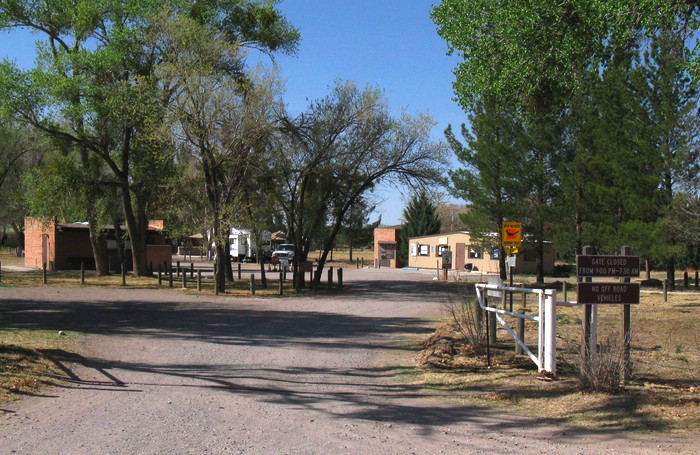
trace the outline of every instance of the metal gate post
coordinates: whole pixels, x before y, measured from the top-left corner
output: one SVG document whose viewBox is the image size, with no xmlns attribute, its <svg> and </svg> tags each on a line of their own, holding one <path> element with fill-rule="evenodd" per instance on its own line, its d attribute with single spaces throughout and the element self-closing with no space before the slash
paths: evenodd
<svg viewBox="0 0 700 455">
<path fill-rule="evenodd" d="M 556 290 L 550 290 L 545 291 L 545 296 L 544 325 L 545 329 L 544 352 L 544 371 L 556 377 Z"/>
</svg>

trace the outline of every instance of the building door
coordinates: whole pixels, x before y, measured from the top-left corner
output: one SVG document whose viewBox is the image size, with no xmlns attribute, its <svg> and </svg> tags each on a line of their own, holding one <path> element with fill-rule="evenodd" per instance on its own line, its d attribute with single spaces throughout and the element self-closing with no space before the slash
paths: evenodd
<svg viewBox="0 0 700 455">
<path fill-rule="evenodd" d="M 379 259 L 379 267 L 392 267 L 392 262 L 396 257 L 396 244 L 380 244 Z"/>
</svg>

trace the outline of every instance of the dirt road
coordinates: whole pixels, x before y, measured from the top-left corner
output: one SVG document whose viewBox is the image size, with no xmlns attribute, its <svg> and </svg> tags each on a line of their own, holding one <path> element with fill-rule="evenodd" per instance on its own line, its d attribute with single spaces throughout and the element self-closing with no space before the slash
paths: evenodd
<svg viewBox="0 0 700 455">
<path fill-rule="evenodd" d="M 419 454 L 521 453 L 528 454 L 694 453 L 698 440 L 585 430 L 559 425 L 556 421 L 536 422 L 483 408 L 456 406 L 444 397 L 427 395 L 398 379 L 406 365 L 411 365 L 414 353 L 409 349 L 409 339 L 429 333 L 446 293 L 426 273 L 385 270 L 346 270 L 347 292 L 296 298 L 251 298 L 201 297 L 170 290 L 32 288 L 26 289 L 0 288 L 0 325 L 79 331 L 88 334 L 80 344 L 81 356 L 73 359 L 57 352 L 54 359 L 72 380 L 61 387 L 46 389 L 43 394 L 0 406 L 0 453 L 33 454 Z"/>
</svg>

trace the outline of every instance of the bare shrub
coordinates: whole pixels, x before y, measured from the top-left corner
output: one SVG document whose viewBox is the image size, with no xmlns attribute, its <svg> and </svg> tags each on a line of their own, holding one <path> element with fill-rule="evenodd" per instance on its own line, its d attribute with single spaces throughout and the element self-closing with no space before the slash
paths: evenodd
<svg viewBox="0 0 700 455">
<path fill-rule="evenodd" d="M 485 345 L 486 339 L 485 328 L 482 319 L 482 313 L 477 300 L 474 283 L 465 283 L 458 283 L 456 295 L 450 295 L 450 297 L 443 305 L 444 310 L 450 318 L 458 333 L 463 337 L 465 344 L 480 347 Z"/>
<path fill-rule="evenodd" d="M 576 361 L 576 373 L 579 380 L 581 390 L 588 392 L 601 392 L 613 394 L 620 393 L 624 388 L 625 375 L 632 366 L 625 362 L 624 345 L 619 338 L 609 335 L 603 341 L 598 344 L 597 352 L 593 355 L 585 356 L 580 354 Z"/>
</svg>

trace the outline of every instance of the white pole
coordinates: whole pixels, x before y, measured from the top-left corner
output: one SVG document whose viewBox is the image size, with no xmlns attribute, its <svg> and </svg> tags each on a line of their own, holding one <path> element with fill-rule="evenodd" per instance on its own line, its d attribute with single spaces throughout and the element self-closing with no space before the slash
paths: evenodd
<svg viewBox="0 0 700 455">
<path fill-rule="evenodd" d="M 545 319 L 544 323 L 545 329 L 544 356 L 544 371 L 553 375 L 556 376 L 556 290 L 547 290 L 545 300 Z"/>
</svg>

